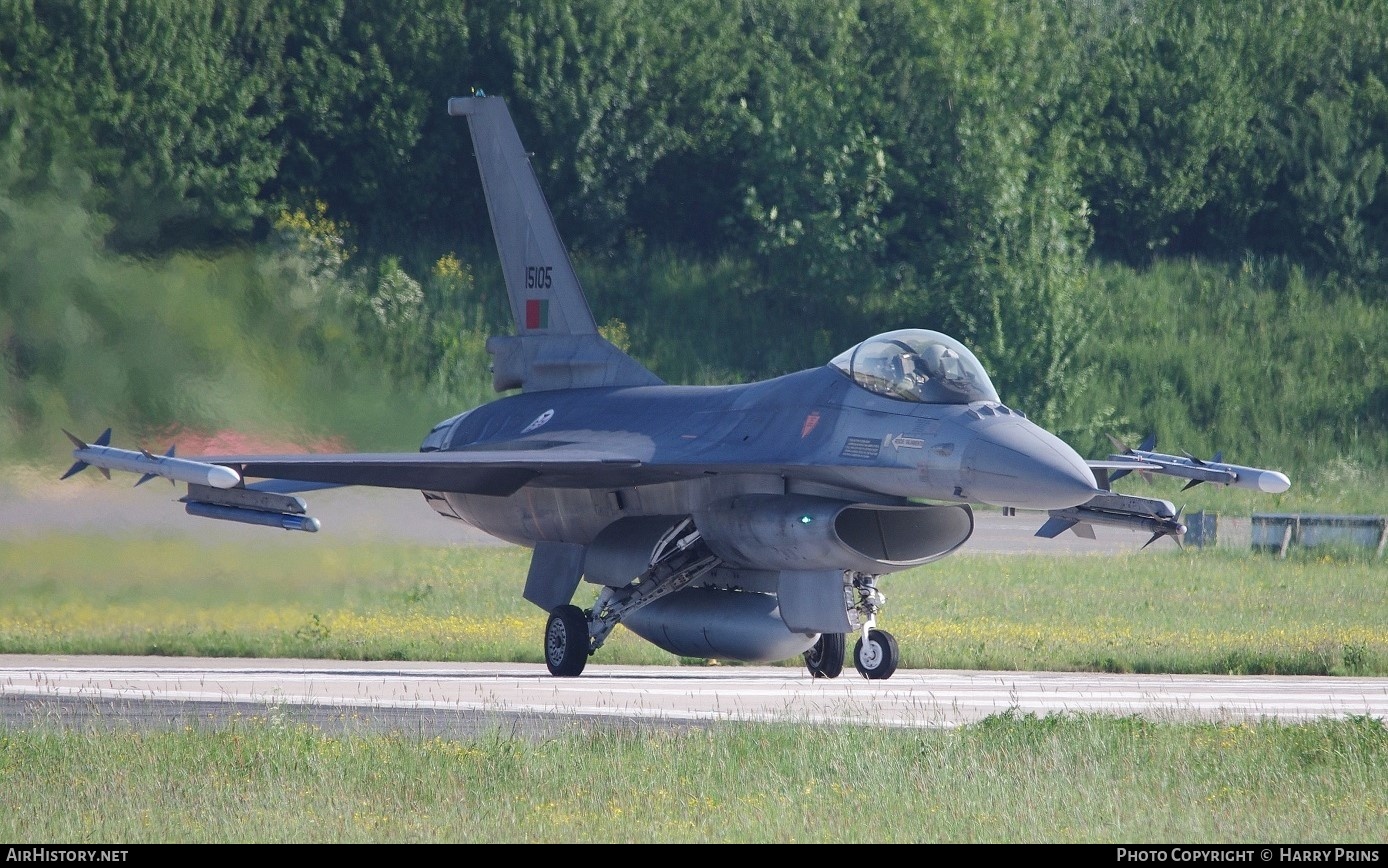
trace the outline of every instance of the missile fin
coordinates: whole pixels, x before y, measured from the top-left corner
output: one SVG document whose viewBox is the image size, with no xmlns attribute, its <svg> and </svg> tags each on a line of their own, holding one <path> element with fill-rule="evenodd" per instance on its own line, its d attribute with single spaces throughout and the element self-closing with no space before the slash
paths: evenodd
<svg viewBox="0 0 1388 868">
<path fill-rule="evenodd" d="M 134 486 L 137 487 L 157 475 L 157 474 L 146 473 Z M 164 457 L 171 458 L 175 456 L 175 446 L 171 444 Z M 168 480 L 171 486 L 177 486 L 175 481 L 171 476 Z M 145 452 L 146 457 L 153 459 L 153 456 L 143 449 L 140 451 Z"/>
<path fill-rule="evenodd" d="M 1164 536 L 1171 536 L 1180 549 L 1184 549 L 1182 538 L 1187 529 L 1185 525 L 1180 522 L 1180 517 L 1184 510 L 1184 505 L 1176 510 L 1175 514 L 1171 520 L 1172 524 L 1168 527 L 1158 528 L 1141 548 L 1144 549 L 1153 542 Z"/>
<path fill-rule="evenodd" d="M 1035 536 L 1045 538 L 1054 538 L 1065 531 L 1079 524 L 1077 521 L 1055 517 L 1050 517 L 1035 534 Z"/>
</svg>

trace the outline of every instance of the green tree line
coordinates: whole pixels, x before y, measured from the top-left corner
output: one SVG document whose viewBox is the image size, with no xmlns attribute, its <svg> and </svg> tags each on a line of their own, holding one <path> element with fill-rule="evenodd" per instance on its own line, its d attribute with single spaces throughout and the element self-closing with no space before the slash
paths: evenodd
<svg viewBox="0 0 1388 868">
<path fill-rule="evenodd" d="M 1101 429 L 1144 424 L 1109 411 L 1114 369 L 1096 346 L 1121 339 L 1114 311 L 1144 316 L 1105 294 L 1152 284 L 1109 277 L 1109 265 L 1141 270 L 1191 257 L 1237 275 L 1250 262 L 1306 276 L 1297 284 L 1379 310 L 1388 276 L 1388 0 L 979 0 L 684 0 L 535 0 L 526 4 L 424 0 L 354 5 L 341 0 L 0 0 L 0 198 L 0 244 L 48 201 L 75 203 L 104 254 L 150 260 L 329 242 L 331 256 L 294 260 L 330 284 L 334 316 L 377 356 L 427 389 L 456 397 L 473 335 L 503 326 L 486 219 L 465 124 L 445 114 L 445 99 L 479 90 L 508 99 L 565 238 L 575 250 L 598 308 L 616 311 L 636 355 L 666 359 L 665 376 L 713 379 L 773 374 L 817 363 L 873 331 L 910 324 L 939 328 L 973 345 L 1010 401 L 1045 422 L 1094 440 Z M 34 416 L 40 403 L 24 385 L 44 352 L 29 301 L 50 290 L 14 263 L 0 265 L 0 344 L 15 415 Z M 764 340 L 730 341 L 701 368 L 683 368 L 683 320 L 658 314 L 695 305 L 726 313 L 713 322 L 798 323 L 784 350 Z M 1365 387 L 1349 403 L 1375 450 L 1386 429 L 1383 388 Z M 311 349 L 325 332 L 321 324 L 295 333 Z"/>
<path fill-rule="evenodd" d="M 1082 250 L 1137 262 L 1164 251 L 1237 259 L 1246 252 L 1289 255 L 1311 268 L 1382 279 L 1388 250 L 1388 90 L 1388 4 L 1380 0 L 1096 0 L 1066 3 L 1002 0 L 965 4 L 911 0 L 687 0 L 539 0 L 526 4 L 409 0 L 383 7 L 329 0 L 6 0 L 0 6 L 0 83 L 38 136 L 26 163 L 32 172 L 58 152 L 92 176 L 94 204 L 115 220 L 112 242 L 126 249 L 158 251 L 263 238 L 277 206 L 322 201 L 374 247 L 423 237 L 448 247 L 478 199 L 463 129 L 443 112 L 444 99 L 480 87 L 510 100 L 571 242 L 590 249 L 615 249 L 637 236 L 715 250 L 733 248 L 822 279 L 842 279 L 858 267 L 910 266 L 927 273 L 991 252 L 959 250 L 970 237 L 1029 211 Z"/>
</svg>

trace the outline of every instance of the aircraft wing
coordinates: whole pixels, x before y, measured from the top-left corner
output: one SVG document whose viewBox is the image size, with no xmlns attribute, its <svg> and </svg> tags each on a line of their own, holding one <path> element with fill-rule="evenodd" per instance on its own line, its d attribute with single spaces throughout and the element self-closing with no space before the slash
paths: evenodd
<svg viewBox="0 0 1388 868">
<path fill-rule="evenodd" d="M 638 458 L 589 450 L 524 449 L 520 450 L 451 451 L 447 452 L 306 454 L 199 457 L 201 461 L 234 469 L 241 477 L 336 485 L 354 485 L 504 496 L 511 494 L 529 482 L 544 476 L 582 477 L 619 467 L 635 467 L 641 464 Z"/>
<path fill-rule="evenodd" d="M 242 487 L 281 493 L 333 486 L 357 485 L 503 496 L 511 494 L 529 482 L 544 477 L 559 479 L 596 479 L 620 469 L 639 469 L 644 463 L 633 455 L 579 444 L 528 444 L 525 448 L 393 453 L 343 453 L 177 457 L 172 448 L 164 455 L 110 446 L 110 428 L 90 444 L 65 431 L 74 444 L 74 462 L 64 479 L 92 465 L 109 478 L 111 469 L 142 474 L 139 484 L 157 476 L 209 489 L 224 490 Z M 245 486 L 248 477 L 269 481 Z"/>
<path fill-rule="evenodd" d="M 312 491 L 316 488 L 356 485 L 508 497 L 527 484 L 555 487 L 601 488 L 646 485 L 700 477 L 714 473 L 785 474 L 790 466 L 780 463 L 739 462 L 726 465 L 664 461 L 588 447 L 569 445 L 561 447 L 496 450 L 466 450 L 426 453 L 386 453 L 216 456 L 198 458 L 212 466 L 228 468 L 241 477 L 246 488 L 283 493 Z"/>
</svg>

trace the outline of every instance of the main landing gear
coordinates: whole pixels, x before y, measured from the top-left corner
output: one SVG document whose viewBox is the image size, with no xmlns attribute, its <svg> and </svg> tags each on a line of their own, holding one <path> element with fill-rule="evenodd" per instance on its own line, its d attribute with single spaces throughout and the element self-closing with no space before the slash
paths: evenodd
<svg viewBox="0 0 1388 868">
<path fill-rule="evenodd" d="M 591 609 L 585 611 L 569 603 L 552 609 L 545 632 L 545 660 L 549 672 L 556 677 L 575 677 L 581 674 L 589 657 L 599 649 L 622 618 L 648 604 L 687 586 L 718 565 L 719 560 L 707 547 L 690 519 L 685 519 L 667 532 L 657 544 L 649 567 L 643 574 L 622 588 L 605 587 Z"/>
<path fill-rule="evenodd" d="M 547 667 L 552 675 L 560 677 L 574 677 L 582 673 L 590 652 L 588 621 L 583 611 L 574 605 L 562 605 L 553 610 L 547 622 L 544 648 Z"/>
<path fill-rule="evenodd" d="M 805 651 L 803 656 L 807 669 L 813 678 L 836 678 L 841 674 L 844 667 L 846 640 L 844 633 L 823 633 L 809 650 Z"/>
<path fill-rule="evenodd" d="M 850 621 L 858 625 L 860 634 L 853 651 L 854 666 L 863 677 L 872 680 L 888 679 L 896 670 L 899 663 L 899 649 L 896 639 L 888 631 L 875 629 L 875 616 L 885 604 L 885 596 L 875 587 L 876 576 L 851 572 L 848 590 L 849 596 L 858 598 L 848 609 Z M 843 671 L 846 640 L 846 634 L 826 633 L 820 635 L 814 646 L 804 653 L 804 661 L 811 676 L 817 678 L 836 678 Z"/>
</svg>

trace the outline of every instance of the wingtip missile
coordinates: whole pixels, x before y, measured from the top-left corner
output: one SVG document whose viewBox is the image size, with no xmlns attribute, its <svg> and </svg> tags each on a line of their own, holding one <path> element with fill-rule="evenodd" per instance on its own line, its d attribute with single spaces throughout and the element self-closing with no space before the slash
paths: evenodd
<svg viewBox="0 0 1388 868">
<path fill-rule="evenodd" d="M 1186 479 L 1187 483 L 1182 490 L 1187 490 L 1203 482 L 1207 482 L 1275 494 L 1286 492 L 1292 486 L 1289 477 L 1281 471 L 1237 465 L 1222 461 L 1223 453 L 1219 450 L 1211 460 L 1203 460 L 1188 453 L 1179 456 L 1151 451 L 1156 445 L 1155 435 L 1148 435 L 1139 448 L 1132 448 L 1110 435 L 1110 439 L 1121 452 L 1109 456 L 1114 460 L 1129 459 L 1145 462 L 1147 469 L 1138 469 L 1138 473 L 1161 473 Z M 1109 476 L 1110 482 L 1126 474 L 1127 470 L 1119 470 Z"/>
<path fill-rule="evenodd" d="M 137 486 L 156 476 L 166 478 L 172 482 L 179 481 L 226 489 L 242 484 L 241 476 L 231 467 L 175 457 L 172 445 L 165 456 L 156 456 L 144 449 L 134 450 L 119 449 L 109 446 L 111 431 L 109 427 L 90 445 L 64 429 L 63 431 L 74 444 L 73 456 L 76 462 L 61 478 L 65 479 L 91 466 L 96 467 L 108 480 L 112 469 L 142 474 Z"/>
<path fill-rule="evenodd" d="M 1288 476 L 1280 471 L 1268 470 L 1261 470 L 1256 478 L 1257 489 L 1266 493 L 1282 493 L 1288 491 L 1292 485 Z"/>
<path fill-rule="evenodd" d="M 1155 447 L 1156 435 L 1152 433 L 1145 437 L 1138 449 L 1131 448 L 1127 443 L 1112 435 L 1106 435 L 1115 449 L 1120 451 L 1109 457 L 1113 459 L 1129 458 L 1138 462 L 1138 456 Z M 1111 483 L 1135 471 L 1147 482 L 1151 483 L 1151 475 L 1148 469 L 1141 467 L 1124 468 L 1120 467 L 1109 473 L 1107 482 Z"/>
</svg>

